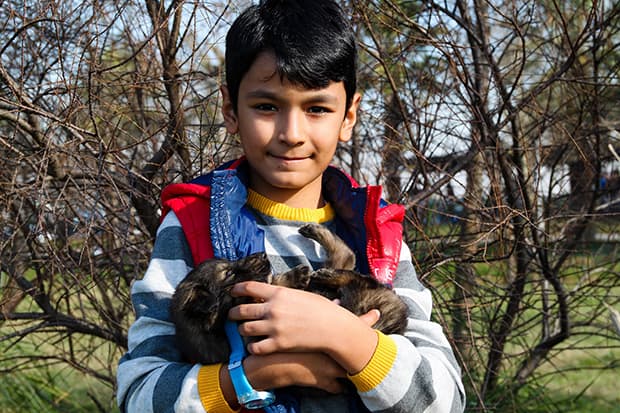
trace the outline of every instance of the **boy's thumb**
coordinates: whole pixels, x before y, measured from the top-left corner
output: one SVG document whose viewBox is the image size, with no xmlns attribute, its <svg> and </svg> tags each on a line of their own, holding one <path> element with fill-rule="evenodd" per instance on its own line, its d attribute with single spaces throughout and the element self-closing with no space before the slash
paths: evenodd
<svg viewBox="0 0 620 413">
<path fill-rule="evenodd" d="M 381 315 L 380 311 L 377 309 L 372 309 L 366 313 L 359 316 L 360 320 L 361 320 L 367 325 L 370 327 L 374 326 L 378 321 L 380 319 Z"/>
</svg>

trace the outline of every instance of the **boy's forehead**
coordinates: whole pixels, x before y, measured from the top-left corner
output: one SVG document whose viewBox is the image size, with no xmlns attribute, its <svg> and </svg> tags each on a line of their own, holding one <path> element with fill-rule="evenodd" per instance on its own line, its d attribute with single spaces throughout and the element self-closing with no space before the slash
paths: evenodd
<svg viewBox="0 0 620 413">
<path fill-rule="evenodd" d="M 275 56 L 272 53 L 264 52 L 257 57 L 246 74 L 243 77 L 242 81 L 245 79 L 257 82 L 268 82 L 278 75 L 276 60 Z"/>
<path fill-rule="evenodd" d="M 334 93 L 345 93 L 344 82 L 333 82 L 323 88 L 308 88 L 301 84 L 292 82 L 285 77 L 283 79 L 278 73 L 275 55 L 271 52 L 262 52 L 257 57 L 247 73 L 243 76 L 240 89 L 244 90 L 246 97 L 270 97 L 269 95 L 279 92 L 285 89 L 293 93 L 299 93 L 313 95 L 322 95 L 326 100 Z"/>
</svg>

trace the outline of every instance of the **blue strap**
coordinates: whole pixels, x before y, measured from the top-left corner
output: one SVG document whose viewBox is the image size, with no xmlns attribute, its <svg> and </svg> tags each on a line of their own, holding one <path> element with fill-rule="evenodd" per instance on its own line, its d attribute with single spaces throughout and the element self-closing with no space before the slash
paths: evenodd
<svg viewBox="0 0 620 413">
<path fill-rule="evenodd" d="M 275 398 L 274 393 L 267 391 L 258 391 L 253 388 L 247 379 L 242 362 L 246 355 L 247 355 L 243 341 L 238 331 L 237 324 L 231 320 L 227 320 L 225 324 L 225 331 L 231 348 L 231 352 L 228 366 L 229 374 L 239 402 L 242 406 L 248 409 L 259 409 L 267 407 L 274 402 Z"/>
<path fill-rule="evenodd" d="M 301 411 L 297 398 L 288 392 L 280 390 L 276 390 L 276 401 L 273 405 L 268 406 L 263 409 L 265 413 L 300 413 Z"/>
</svg>

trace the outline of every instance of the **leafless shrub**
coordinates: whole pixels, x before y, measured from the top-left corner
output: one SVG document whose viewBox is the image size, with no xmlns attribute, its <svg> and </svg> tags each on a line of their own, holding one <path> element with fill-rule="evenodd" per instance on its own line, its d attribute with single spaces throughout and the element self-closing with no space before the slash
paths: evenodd
<svg viewBox="0 0 620 413">
<path fill-rule="evenodd" d="M 619 348 L 604 302 L 617 306 L 620 281 L 615 264 L 617 251 L 618 211 L 617 163 L 607 146 L 616 147 L 619 114 L 613 101 L 619 97 L 617 57 L 619 7 L 608 3 L 504 2 L 353 2 L 361 29 L 361 40 L 369 58 L 365 67 L 377 104 L 368 109 L 383 120 L 386 142 L 380 147 L 379 168 L 391 200 L 405 202 L 411 213 L 410 241 L 424 281 L 433 288 L 440 317 L 452 334 L 453 343 L 462 360 L 473 410 L 508 408 L 524 386 L 537 384 L 542 366 L 554 368 L 549 361 L 557 353 L 597 346 Z"/>
<path fill-rule="evenodd" d="M 619 177 L 612 173 L 618 165 L 608 147 L 615 148 L 619 121 L 618 38 L 620 6 L 610 3 L 504 2 L 447 2 L 345 1 L 360 34 L 361 121 L 353 140 L 338 151 L 337 161 L 363 183 L 384 184 L 387 199 L 404 203 L 408 209 L 407 239 L 417 261 L 420 277 L 435 293 L 436 315 L 449 333 L 463 366 L 472 409 L 484 411 L 508 405 L 523 387 L 536 383 L 551 358 L 561 352 L 599 345 L 617 349 L 618 342 L 607 305 L 618 310 L 620 282 L 616 268 Z M 116 362 L 126 346 L 126 330 L 133 317 L 128 291 L 132 280 L 143 275 L 159 219 L 158 193 L 165 184 L 194 177 L 238 152 L 233 138 L 225 135 L 218 112 L 218 87 L 221 82 L 222 40 L 231 18 L 248 2 L 72 1 L 21 2 L 6 0 L 0 14 L 0 158 L 1 336 L 0 372 L 9 373 L 29 366 L 62 362 L 113 385 Z"/>
</svg>

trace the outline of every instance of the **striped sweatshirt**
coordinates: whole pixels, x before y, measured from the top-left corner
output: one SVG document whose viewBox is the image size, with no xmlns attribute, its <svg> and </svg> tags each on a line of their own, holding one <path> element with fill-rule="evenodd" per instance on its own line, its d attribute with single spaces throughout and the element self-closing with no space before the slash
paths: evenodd
<svg viewBox="0 0 620 413">
<path fill-rule="evenodd" d="M 192 365 L 183 361 L 175 344 L 175 331 L 169 317 L 168 307 L 176 286 L 191 271 L 193 264 L 192 255 L 177 216 L 171 211 L 165 217 L 158 231 L 150 263 L 143 279 L 135 281 L 132 287 L 132 297 L 136 318 L 128 333 L 129 341 L 128 351 L 119 362 L 117 376 L 118 388 L 117 395 L 119 406 L 123 412 L 204 412 L 215 413 L 232 411 L 223 399 L 218 381 L 219 365 L 208 366 Z M 408 330 L 402 335 L 380 335 L 378 347 L 368 365 L 357 375 L 350 377 L 364 405 L 372 412 L 462 412 L 464 408 L 464 392 L 457 362 L 440 325 L 430 321 L 432 305 L 431 294 L 417 279 L 408 248 L 403 242 L 393 288 L 409 306 Z M 297 233 L 297 229 L 306 222 L 318 222 L 328 226 L 333 224 L 334 212 L 330 205 L 318 210 L 294 209 L 281 204 L 277 204 L 250 191 L 248 203 L 258 226 L 265 234 L 264 247 L 276 275 L 299 264 L 305 264 L 315 269 L 320 267 L 325 259 L 325 251 L 314 241 L 306 239 Z M 346 412 L 347 399 L 339 394 L 318 399 L 304 399 L 300 401 L 301 412 Z"/>
</svg>

